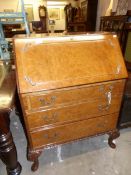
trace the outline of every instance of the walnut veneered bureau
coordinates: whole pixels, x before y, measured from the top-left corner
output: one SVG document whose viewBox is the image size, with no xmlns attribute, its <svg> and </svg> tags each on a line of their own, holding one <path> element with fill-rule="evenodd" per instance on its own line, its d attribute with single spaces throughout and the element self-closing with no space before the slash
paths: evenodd
<svg viewBox="0 0 131 175">
<path fill-rule="evenodd" d="M 108 143 L 114 149 L 116 145 L 112 141 L 120 135 L 116 128 L 126 79 L 127 77 L 127 73 L 118 41 L 117 36 L 109 33 L 97 33 L 95 34 L 68 35 L 60 34 L 52 35 L 40 34 L 28 36 L 16 36 L 14 39 L 14 49 L 16 57 L 16 70 L 18 91 L 23 112 L 28 139 L 28 159 L 33 162 L 32 169 L 33 171 L 37 170 L 39 164 L 38 159 L 44 147 L 50 146 L 99 134 L 109 133 L 109 138 Z"/>
</svg>

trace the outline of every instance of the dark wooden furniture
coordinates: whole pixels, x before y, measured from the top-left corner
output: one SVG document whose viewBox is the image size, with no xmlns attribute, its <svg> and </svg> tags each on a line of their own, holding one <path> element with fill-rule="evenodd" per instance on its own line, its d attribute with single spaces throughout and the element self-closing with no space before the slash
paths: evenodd
<svg viewBox="0 0 131 175">
<path fill-rule="evenodd" d="M 118 40 L 116 35 L 106 34 L 100 34 L 67 35 L 58 35 L 54 36 L 46 35 L 35 35 L 29 37 L 19 36 L 14 39 L 14 45 L 16 57 L 16 63 L 18 84 L 18 91 L 23 112 L 28 139 L 28 160 L 33 161 L 32 169 L 33 171 L 37 170 L 39 163 L 38 159 L 44 147 L 46 147 L 79 139 L 100 134 L 109 133 L 109 138 L 108 143 L 113 148 L 117 147 L 112 141 L 120 135 L 116 128 L 125 82 L 127 75 L 127 73 L 119 45 Z"/>
<path fill-rule="evenodd" d="M 43 29 L 41 28 L 43 28 L 43 24 L 42 21 L 32 21 L 32 26 L 33 32 L 38 33 L 42 33 Z"/>
<path fill-rule="evenodd" d="M 128 18 L 128 16 L 127 16 L 121 15 L 123 16 L 105 16 L 101 17 L 100 27 L 100 31 L 115 32 L 117 35 L 118 36 L 120 45 L 123 52 L 124 54 L 125 42 L 124 31 L 125 23 L 127 22 Z"/>
<path fill-rule="evenodd" d="M 71 22 L 68 24 L 68 28 L 70 32 L 82 32 L 86 31 L 86 22 Z"/>
<path fill-rule="evenodd" d="M 17 160 L 17 154 L 15 145 L 13 141 L 12 135 L 10 129 L 10 121 L 9 116 L 14 104 L 14 98 L 16 89 L 15 72 L 11 70 L 10 66 L 9 65 L 7 66 L 0 62 L 0 157 L 3 162 L 6 166 L 7 172 L 8 175 L 19 175 L 21 171 L 21 166 Z"/>
<path fill-rule="evenodd" d="M 47 33 L 47 10 L 45 6 L 39 6 L 38 10 L 40 21 L 32 21 L 32 28 L 35 33 Z"/>
<path fill-rule="evenodd" d="M 66 30 L 69 32 L 82 32 L 86 31 L 86 22 L 84 18 L 82 18 L 81 9 L 81 8 L 72 7 L 72 6 L 73 5 L 69 4 L 67 5 L 66 5 L 64 9 L 65 11 L 65 16 Z"/>
<path fill-rule="evenodd" d="M 87 31 L 96 31 L 96 24 L 97 12 L 98 0 L 87 0 L 88 5 L 87 6 Z"/>
<path fill-rule="evenodd" d="M 26 34 L 26 31 L 23 29 L 22 29 L 20 24 L 10 24 L 6 25 L 7 24 L 3 25 L 4 32 L 5 38 L 12 38 L 14 35 L 19 34 Z"/>
<path fill-rule="evenodd" d="M 85 2 L 83 2 L 87 4 L 85 9 L 86 11 L 85 13 L 83 8 L 82 10 L 82 7 L 76 8 L 71 6 L 71 4 L 66 5 L 65 9 L 66 23 L 66 30 L 69 32 L 82 32 L 91 31 L 95 31 L 96 27 L 96 23 L 97 11 L 98 0 L 88 0 Z M 83 16 L 83 14 L 86 14 L 86 16 Z"/>
<path fill-rule="evenodd" d="M 47 8 L 44 6 L 39 6 L 39 17 L 42 24 L 41 34 L 42 33 L 48 32 L 47 31 L 47 25 L 46 27 L 47 23 Z"/>
</svg>

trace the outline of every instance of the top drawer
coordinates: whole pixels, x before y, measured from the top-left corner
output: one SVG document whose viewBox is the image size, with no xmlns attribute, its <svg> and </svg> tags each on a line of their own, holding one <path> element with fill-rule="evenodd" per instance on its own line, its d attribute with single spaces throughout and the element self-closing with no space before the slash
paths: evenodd
<svg viewBox="0 0 131 175">
<path fill-rule="evenodd" d="M 25 110 L 36 110 L 42 108 L 50 107 L 50 108 L 55 106 L 60 105 L 76 103 L 82 101 L 90 101 L 94 99 L 100 98 L 104 98 L 106 93 L 111 92 L 113 96 L 115 96 L 122 93 L 124 88 L 125 80 L 117 80 L 119 81 L 114 81 L 102 83 L 93 84 L 91 85 L 77 86 L 77 87 L 61 89 L 37 93 L 33 93 L 27 94 L 22 95 L 23 102 Z"/>
</svg>

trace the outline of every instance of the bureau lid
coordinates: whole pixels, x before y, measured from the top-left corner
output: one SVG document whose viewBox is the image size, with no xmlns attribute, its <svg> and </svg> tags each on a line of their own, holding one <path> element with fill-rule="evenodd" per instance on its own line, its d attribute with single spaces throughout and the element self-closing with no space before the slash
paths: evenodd
<svg viewBox="0 0 131 175">
<path fill-rule="evenodd" d="M 14 45 L 16 57 L 16 68 L 17 72 L 18 86 L 20 93 L 36 92 L 37 91 L 53 89 L 79 85 L 99 82 L 113 80 L 117 79 L 126 78 L 127 74 L 124 62 L 116 35 L 110 34 L 104 34 L 100 33 L 98 34 L 69 35 L 44 36 L 38 35 L 28 37 L 24 36 L 19 36 L 14 38 Z"/>
</svg>

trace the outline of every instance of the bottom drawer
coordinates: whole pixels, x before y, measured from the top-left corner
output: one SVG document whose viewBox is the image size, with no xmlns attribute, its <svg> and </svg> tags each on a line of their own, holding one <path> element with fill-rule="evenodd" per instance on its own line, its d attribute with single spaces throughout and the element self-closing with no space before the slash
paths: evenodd
<svg viewBox="0 0 131 175">
<path fill-rule="evenodd" d="M 57 144 L 70 141 L 98 134 L 103 133 L 110 130 L 115 129 L 117 121 L 118 115 L 118 113 L 114 113 L 116 114 L 112 114 L 100 117 L 90 119 L 81 121 L 59 126 L 41 130 L 30 133 L 31 135 L 32 144 L 33 148 L 43 147 L 44 146 L 53 144 Z"/>
</svg>

